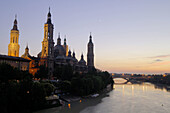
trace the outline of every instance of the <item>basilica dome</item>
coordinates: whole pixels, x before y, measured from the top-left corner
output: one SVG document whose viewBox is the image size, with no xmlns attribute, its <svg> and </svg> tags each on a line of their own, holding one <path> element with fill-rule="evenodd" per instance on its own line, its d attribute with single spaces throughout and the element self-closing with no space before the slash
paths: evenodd
<svg viewBox="0 0 170 113">
<path fill-rule="evenodd" d="M 54 48 L 54 55 L 55 57 L 60 56 L 65 56 L 66 54 L 66 52 L 63 46 L 61 45 L 56 45 Z"/>
</svg>

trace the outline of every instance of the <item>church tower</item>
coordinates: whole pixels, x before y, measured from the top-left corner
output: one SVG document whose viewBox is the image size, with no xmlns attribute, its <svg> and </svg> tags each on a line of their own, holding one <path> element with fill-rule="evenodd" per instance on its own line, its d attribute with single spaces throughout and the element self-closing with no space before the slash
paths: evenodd
<svg viewBox="0 0 170 113">
<path fill-rule="evenodd" d="M 90 33 L 89 40 L 89 42 L 87 46 L 87 62 L 88 70 L 91 71 L 94 69 L 94 54 L 93 50 L 94 46 L 92 41 L 92 37 Z"/>
<path fill-rule="evenodd" d="M 54 61 L 54 46 L 53 35 L 53 31 L 54 27 L 51 21 L 51 16 L 50 9 L 49 7 L 49 12 L 47 16 L 47 21 L 44 25 L 44 38 L 42 42 L 42 49 L 41 58 L 46 58 L 47 60 L 47 65 L 49 70 L 49 74 L 50 76 L 53 75 Z"/>
<path fill-rule="evenodd" d="M 18 44 L 19 40 L 19 31 L 17 27 L 17 20 L 15 15 L 15 17 L 14 24 L 12 30 L 11 28 L 10 37 L 10 44 L 8 46 L 8 56 L 20 57 L 19 56 L 19 51 L 20 45 Z"/>
<path fill-rule="evenodd" d="M 66 56 L 68 56 L 68 46 L 66 42 L 66 37 L 65 35 L 64 42 L 63 46 L 66 52 Z"/>
<path fill-rule="evenodd" d="M 52 23 L 51 22 L 51 16 L 50 9 L 49 7 L 49 12 L 47 16 L 47 21 L 44 25 L 44 38 L 42 42 L 42 51 L 41 56 L 42 58 L 53 57 L 54 55 L 54 49 L 53 51 L 54 47 L 53 34 L 53 30 L 54 28 Z"/>
</svg>

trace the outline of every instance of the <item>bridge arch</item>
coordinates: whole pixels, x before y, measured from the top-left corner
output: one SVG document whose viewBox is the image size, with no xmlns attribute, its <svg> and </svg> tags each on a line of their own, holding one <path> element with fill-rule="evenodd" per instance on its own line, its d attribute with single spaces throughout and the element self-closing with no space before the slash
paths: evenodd
<svg viewBox="0 0 170 113">
<path fill-rule="evenodd" d="M 115 84 L 126 84 L 130 81 L 129 80 L 128 78 L 116 77 L 114 78 L 113 79 Z"/>
</svg>

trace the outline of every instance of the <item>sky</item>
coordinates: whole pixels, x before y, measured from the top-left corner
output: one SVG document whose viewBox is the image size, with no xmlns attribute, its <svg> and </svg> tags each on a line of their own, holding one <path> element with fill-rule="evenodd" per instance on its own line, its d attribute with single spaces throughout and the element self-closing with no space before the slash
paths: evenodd
<svg viewBox="0 0 170 113">
<path fill-rule="evenodd" d="M 17 14 L 18 26 L 20 34 L 19 38 L 20 50 L 20 56 L 24 53 L 27 42 L 29 47 L 29 51 L 32 56 L 36 56 L 41 50 L 44 31 L 44 24 L 47 20 L 47 14 L 50 6 L 52 17 L 52 22 L 54 25 L 54 37 L 55 45 L 59 31 L 60 33 L 63 44 L 64 36 L 66 35 L 68 45 L 70 50 L 75 52 L 78 60 L 83 52 L 86 61 L 87 51 L 87 44 L 89 40 L 90 31 L 91 33 L 92 31 L 93 43 L 94 41 L 95 67 L 99 69 L 115 73 L 143 73 L 147 74 L 152 73 L 163 73 L 170 72 L 170 4 L 170 0 L 0 0 L 0 26 L 1 24 L 0 33 L 0 54 L 8 55 L 8 46 L 10 39 L 10 31 L 13 26 L 13 22 L 15 18 L 15 14 Z"/>
</svg>

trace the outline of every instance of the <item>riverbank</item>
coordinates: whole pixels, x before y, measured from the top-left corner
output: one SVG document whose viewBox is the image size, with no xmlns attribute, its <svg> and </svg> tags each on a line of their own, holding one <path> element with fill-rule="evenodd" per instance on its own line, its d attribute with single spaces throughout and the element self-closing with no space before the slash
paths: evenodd
<svg viewBox="0 0 170 113">
<path fill-rule="evenodd" d="M 170 93 L 165 90 L 155 88 L 155 85 L 148 83 L 143 82 L 145 83 L 141 84 L 124 84 L 118 85 L 116 84 L 114 85 L 115 89 L 107 93 L 102 93 L 96 98 L 90 98 L 82 99 L 82 102 L 78 101 L 70 103 L 70 107 L 68 107 L 68 103 L 67 103 L 63 106 L 47 109 L 36 112 L 34 113 L 168 113 L 170 110 L 169 106 L 170 104 Z"/>
<path fill-rule="evenodd" d="M 69 94 L 68 95 L 64 95 L 60 96 L 59 100 L 60 99 L 61 101 L 62 99 L 61 104 L 63 100 L 64 101 L 68 103 L 69 103 L 77 101 L 81 101 L 83 99 L 91 98 L 95 98 L 95 96 L 93 97 L 94 94 L 92 94 L 85 96 L 80 97 L 82 96 L 76 96 Z M 96 96 L 96 97 L 102 94 L 102 93 L 106 93 L 114 89 L 110 86 L 112 85 L 111 84 L 107 85 L 107 87 L 100 91 L 95 93 L 96 94 L 100 94 Z"/>
<path fill-rule="evenodd" d="M 112 91 L 110 87 L 109 86 L 103 90 L 100 93 L 99 91 L 99 96 L 95 98 L 90 97 L 92 96 L 85 97 L 81 97 L 80 100 L 72 101 L 69 102 L 63 101 L 62 106 L 50 108 L 51 109 L 44 109 L 39 111 L 33 112 L 36 113 L 68 113 L 66 112 L 73 113 L 78 113 L 84 109 L 84 106 L 88 107 L 92 106 L 96 106 L 97 104 L 101 103 L 103 98 L 109 97 L 109 96 L 108 92 L 109 94 L 111 90 Z"/>
<path fill-rule="evenodd" d="M 68 111 L 66 110 L 71 109 L 72 105 L 75 104 L 81 104 L 83 105 L 76 109 L 76 110 L 80 111 L 82 110 L 84 105 L 82 103 L 86 102 L 90 105 L 88 106 L 92 106 L 96 105 L 101 102 L 101 99 L 105 98 L 103 97 L 107 97 L 110 95 L 106 94 L 113 90 L 111 87 L 110 83 L 106 88 L 99 92 L 96 92 L 100 95 L 99 96 L 95 98 L 96 97 L 91 97 L 92 94 L 87 96 L 79 97 L 81 96 L 66 95 L 62 96 L 62 100 L 60 97 L 60 100 L 61 106 L 56 107 L 56 106 L 51 107 L 53 108 L 42 109 L 38 111 L 34 111 L 34 113 L 41 113 L 41 111 L 45 111 L 45 113 L 48 113 L 50 109 L 50 112 L 54 113 L 54 111 L 52 110 L 57 109 L 55 113 L 60 113 L 58 112 L 60 109 L 64 109 L 61 111 L 64 113 L 64 111 Z M 74 112 L 72 113 L 78 113 L 76 112 L 72 111 Z"/>
</svg>

